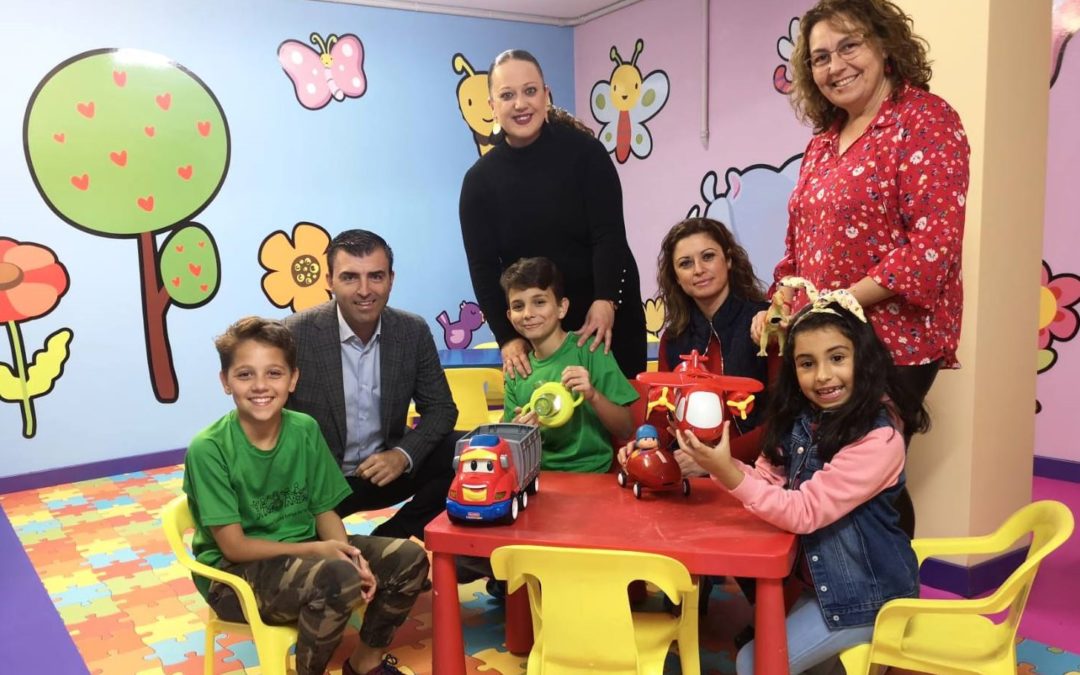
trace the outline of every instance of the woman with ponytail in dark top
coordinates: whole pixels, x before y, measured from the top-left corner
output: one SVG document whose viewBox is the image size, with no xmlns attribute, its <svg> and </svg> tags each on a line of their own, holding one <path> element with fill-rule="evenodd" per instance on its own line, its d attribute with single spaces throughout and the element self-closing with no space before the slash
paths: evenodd
<svg viewBox="0 0 1080 675">
<path fill-rule="evenodd" d="M 646 336 L 638 270 L 626 239 L 620 180 L 607 152 L 585 126 L 561 109 L 549 108 L 549 94 L 537 59 L 524 50 L 508 50 L 497 57 L 489 69 L 491 105 L 504 140 L 477 161 L 464 177 L 459 204 L 462 235 L 476 298 L 501 349 L 504 372 L 511 377 L 529 374 L 528 344 L 509 324 L 505 294 L 499 284 L 501 271 L 520 258 L 542 256 L 551 259 L 564 275 L 569 310 L 563 324 L 580 336 L 580 344 L 595 335 L 594 347 L 611 351 L 628 379 L 646 368 Z"/>
</svg>

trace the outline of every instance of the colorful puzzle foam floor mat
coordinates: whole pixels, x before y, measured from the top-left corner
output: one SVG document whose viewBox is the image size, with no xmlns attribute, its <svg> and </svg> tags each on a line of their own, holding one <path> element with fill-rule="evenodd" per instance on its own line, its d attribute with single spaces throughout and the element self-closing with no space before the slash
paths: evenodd
<svg viewBox="0 0 1080 675">
<path fill-rule="evenodd" d="M 0 496 L 3 508 L 91 673 L 110 675 L 149 675 L 203 672 L 205 603 L 194 587 L 188 573 L 175 561 L 160 530 L 159 510 L 181 491 L 182 467 L 176 466 Z M 525 673 L 525 658 L 508 653 L 503 642 L 503 606 L 485 593 L 483 580 L 459 587 L 467 655 L 467 673 L 480 675 Z M 733 583 L 713 589 L 701 632 L 702 673 L 734 673 L 732 636 L 745 624 L 751 612 Z M 432 656 L 431 593 L 423 593 L 390 647 L 405 672 L 430 673 Z M 1019 644 L 1020 675 L 1080 675 L 1080 656 L 1023 639 Z M 215 673 L 259 673 L 258 661 L 253 643 L 241 636 L 219 635 L 214 653 Z M 350 533 L 367 533 L 393 513 L 393 508 L 353 516 L 345 521 Z M 349 630 L 330 665 L 335 675 L 359 638 L 354 630 Z M 679 673 L 677 657 L 670 656 L 665 672 Z"/>
</svg>

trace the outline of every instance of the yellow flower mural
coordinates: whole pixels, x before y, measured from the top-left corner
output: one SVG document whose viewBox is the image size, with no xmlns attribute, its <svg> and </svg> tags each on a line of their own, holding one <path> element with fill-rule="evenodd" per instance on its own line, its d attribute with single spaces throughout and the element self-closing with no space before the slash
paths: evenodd
<svg viewBox="0 0 1080 675">
<path fill-rule="evenodd" d="M 649 298 L 643 302 L 646 322 L 646 329 L 650 336 L 650 339 L 658 337 L 660 331 L 663 327 L 666 313 L 666 308 L 663 300 L 656 298 Z"/>
<path fill-rule="evenodd" d="M 264 294 L 273 305 L 280 308 L 290 307 L 295 313 L 323 303 L 331 297 L 325 275 L 327 268 L 325 252 L 330 240 L 329 234 L 318 224 L 302 222 L 294 226 L 291 237 L 282 230 L 276 231 L 263 240 L 259 250 L 259 263 L 267 272 L 262 278 L 262 287 Z"/>
</svg>

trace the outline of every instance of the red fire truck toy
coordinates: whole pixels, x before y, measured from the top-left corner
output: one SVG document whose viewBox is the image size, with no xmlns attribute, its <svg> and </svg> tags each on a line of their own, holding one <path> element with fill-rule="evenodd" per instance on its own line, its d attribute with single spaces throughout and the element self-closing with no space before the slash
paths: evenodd
<svg viewBox="0 0 1080 675">
<path fill-rule="evenodd" d="M 527 506 L 528 496 L 538 491 L 541 453 L 541 442 L 539 430 L 536 426 L 505 423 L 479 426 L 458 441 L 454 462 L 455 476 L 447 497 L 447 514 L 454 522 L 498 522 L 513 523 Z"/>
</svg>

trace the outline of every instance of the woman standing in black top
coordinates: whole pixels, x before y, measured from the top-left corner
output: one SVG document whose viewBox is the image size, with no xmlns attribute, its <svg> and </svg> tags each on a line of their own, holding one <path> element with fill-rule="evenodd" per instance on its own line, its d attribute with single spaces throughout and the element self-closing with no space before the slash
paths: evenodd
<svg viewBox="0 0 1080 675">
<path fill-rule="evenodd" d="M 549 92 L 537 59 L 524 50 L 510 50 L 498 55 L 489 70 L 490 102 L 505 139 L 475 163 L 464 177 L 459 206 L 463 239 L 476 298 L 501 348 L 504 371 L 511 375 L 530 373 L 526 342 L 509 324 L 506 299 L 498 281 L 502 271 L 521 257 L 545 256 L 553 260 L 564 276 L 569 307 L 564 326 L 578 334 L 582 342 L 595 335 L 593 346 L 611 350 L 625 375 L 631 377 L 645 370 L 646 352 L 645 325 L 637 266 L 626 240 L 620 179 L 605 149 L 580 122 L 561 110 L 548 111 Z"/>
</svg>

